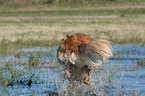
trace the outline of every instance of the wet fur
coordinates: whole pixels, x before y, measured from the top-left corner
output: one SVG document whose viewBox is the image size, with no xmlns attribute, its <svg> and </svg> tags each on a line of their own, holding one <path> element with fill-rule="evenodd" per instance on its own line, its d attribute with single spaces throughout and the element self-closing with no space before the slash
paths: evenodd
<svg viewBox="0 0 145 96">
<path fill-rule="evenodd" d="M 57 51 L 57 57 L 59 62 L 64 65 L 67 71 L 67 74 L 71 73 L 69 74 L 71 75 L 67 77 L 80 80 L 83 80 L 84 78 L 88 78 L 84 80 L 85 83 L 89 82 L 87 81 L 93 69 L 94 69 L 98 66 L 104 62 L 102 61 L 106 62 L 110 56 L 112 56 L 111 46 L 109 42 L 110 41 L 99 39 L 97 40 L 92 38 L 88 36 L 83 34 L 78 33 L 70 36 L 68 35 L 61 41 Z"/>
</svg>

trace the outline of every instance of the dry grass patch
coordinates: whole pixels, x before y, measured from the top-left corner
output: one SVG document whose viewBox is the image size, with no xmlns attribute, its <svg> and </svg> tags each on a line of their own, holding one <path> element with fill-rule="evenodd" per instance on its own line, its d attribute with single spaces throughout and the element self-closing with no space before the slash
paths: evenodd
<svg viewBox="0 0 145 96">
<path fill-rule="evenodd" d="M 34 40 L 43 41 L 55 40 L 60 41 L 66 34 L 81 33 L 87 34 L 97 39 L 99 38 L 111 40 L 112 42 L 119 43 L 138 43 L 138 41 L 134 41 L 134 39 L 139 39 L 139 43 L 143 43 L 145 40 L 144 35 L 145 37 L 145 27 L 144 20 L 145 16 L 143 15 L 136 15 L 134 16 L 130 15 L 123 17 L 121 17 L 117 15 L 114 15 L 110 16 L 62 16 L 41 16 L 31 17 L 25 16 L 16 18 L 14 17 L 2 17 L 0 20 L 1 21 L 0 28 L 0 42 L 4 39 L 9 40 L 7 41 L 14 42 L 18 40 L 18 39 L 22 39 L 23 43 L 30 39 Z M 129 41 L 124 41 L 124 40 L 128 40 Z M 132 38 L 133 42 L 131 40 Z"/>
</svg>

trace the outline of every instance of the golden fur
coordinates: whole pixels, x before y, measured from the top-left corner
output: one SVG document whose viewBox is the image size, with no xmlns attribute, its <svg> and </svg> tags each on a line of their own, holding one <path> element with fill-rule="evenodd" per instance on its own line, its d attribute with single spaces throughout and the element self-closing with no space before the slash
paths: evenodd
<svg viewBox="0 0 145 96">
<path fill-rule="evenodd" d="M 109 41 L 100 39 L 96 40 L 88 36 L 83 34 L 78 33 L 70 36 L 67 35 L 62 41 L 61 41 L 57 51 L 57 57 L 59 62 L 64 65 L 66 69 L 66 73 L 68 77 L 69 78 L 74 77 L 72 78 L 81 80 L 84 79 L 84 83 L 87 83 L 88 81 L 88 79 L 93 69 L 94 69 L 99 65 L 103 63 L 102 61 L 106 62 L 111 55 L 112 57 L 112 49 L 110 44 Z"/>
</svg>

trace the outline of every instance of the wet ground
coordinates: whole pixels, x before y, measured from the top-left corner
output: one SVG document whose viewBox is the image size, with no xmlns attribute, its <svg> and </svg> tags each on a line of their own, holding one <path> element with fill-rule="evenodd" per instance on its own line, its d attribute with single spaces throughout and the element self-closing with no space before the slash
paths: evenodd
<svg viewBox="0 0 145 96">
<path fill-rule="evenodd" d="M 90 95 L 95 96 L 95 95 L 100 96 L 108 95 L 112 96 L 112 95 L 116 96 L 121 95 L 130 95 L 134 96 L 139 95 L 144 96 L 145 94 L 145 67 L 144 69 L 145 63 L 145 46 L 135 45 L 114 45 L 113 47 L 113 51 L 114 57 L 107 62 L 107 64 L 103 64 L 103 65 L 98 67 L 92 74 L 88 85 L 83 84 L 81 81 L 77 81 L 75 86 L 72 88 L 69 87 L 70 82 L 66 79 L 62 76 L 64 76 L 64 72 L 63 67 L 59 65 L 58 61 L 56 59 L 56 51 L 57 47 L 39 47 L 27 48 L 17 49 L 15 50 L 15 54 L 7 56 L 1 56 L 0 61 L 0 94 L 3 95 L 8 95 L 13 96 L 17 95 L 24 96 L 38 95 L 43 96 L 53 96 L 62 95 L 62 96 L 66 94 L 74 96 L 74 95 L 81 96 L 92 96 Z"/>
</svg>

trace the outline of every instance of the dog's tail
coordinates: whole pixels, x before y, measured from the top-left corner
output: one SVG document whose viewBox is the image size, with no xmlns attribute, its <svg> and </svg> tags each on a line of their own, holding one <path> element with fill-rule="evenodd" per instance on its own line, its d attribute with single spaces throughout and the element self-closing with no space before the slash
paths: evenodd
<svg viewBox="0 0 145 96">
<path fill-rule="evenodd" d="M 98 66 L 99 60 L 101 60 L 105 62 L 107 61 L 110 56 L 112 56 L 112 48 L 109 42 L 110 41 L 99 39 L 97 40 L 95 40 L 88 43 L 82 47 L 80 47 L 80 52 L 82 57 L 81 58 L 86 61 L 88 61 L 85 63 L 88 63 L 92 65 L 92 64 L 96 66 Z"/>
</svg>

